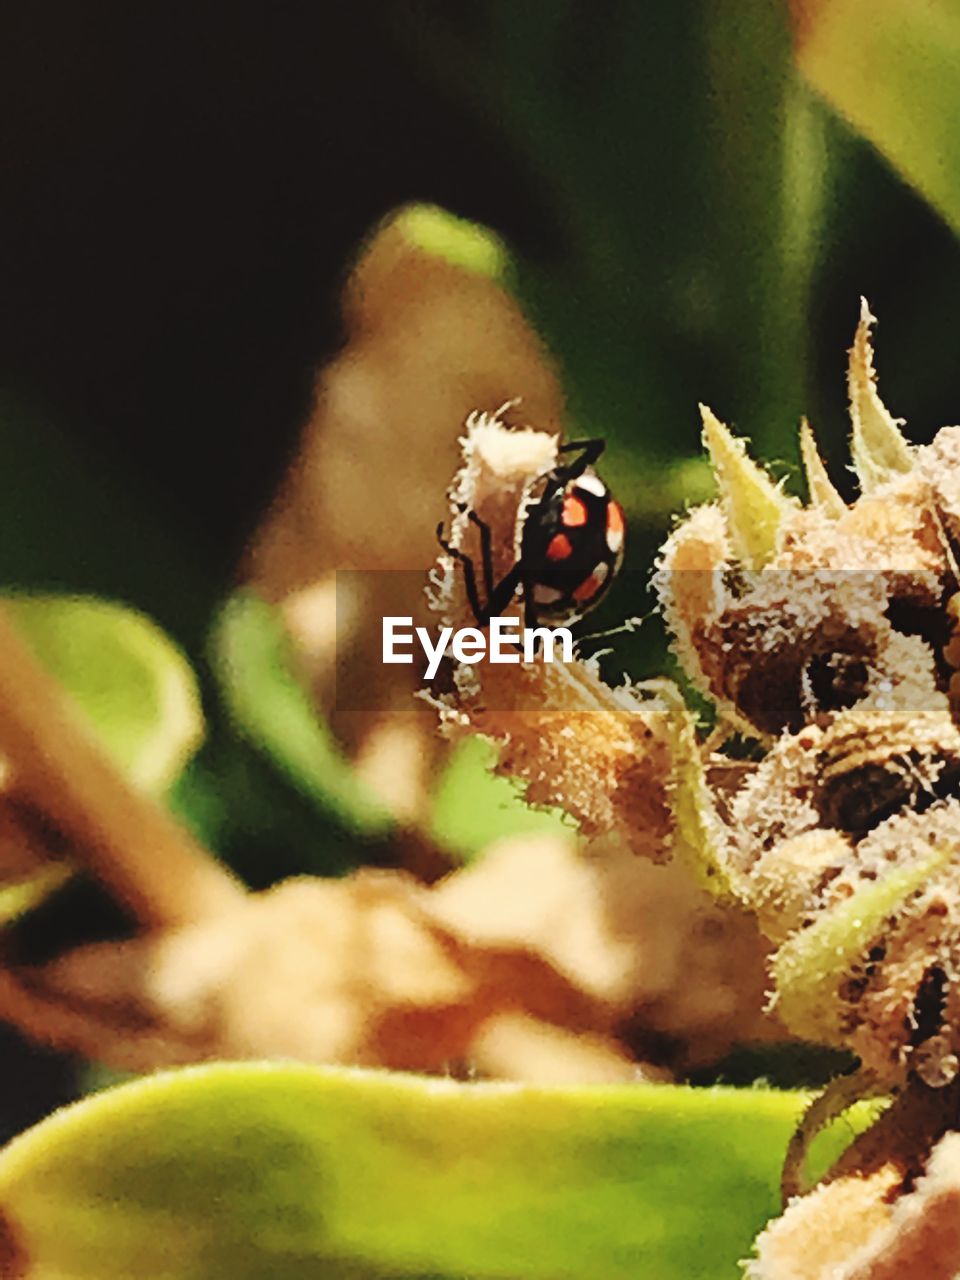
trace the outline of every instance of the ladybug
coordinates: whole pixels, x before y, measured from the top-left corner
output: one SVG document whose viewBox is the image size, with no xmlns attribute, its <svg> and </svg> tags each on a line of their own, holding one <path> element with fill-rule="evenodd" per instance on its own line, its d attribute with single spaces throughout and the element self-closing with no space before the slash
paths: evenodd
<svg viewBox="0 0 960 1280">
<path fill-rule="evenodd" d="M 533 497 L 524 516 L 518 561 L 499 582 L 494 582 L 490 527 L 471 510 L 468 517 L 479 528 L 486 602 L 481 603 L 472 559 L 443 540 L 441 523 L 437 532 L 441 547 L 463 565 L 466 594 L 478 626 L 487 626 L 492 617 L 502 614 L 519 590 L 524 604 L 524 626 L 533 627 L 541 620 L 560 626 L 577 621 L 603 598 L 622 562 L 625 533 L 624 512 L 592 467 L 605 449 L 605 441 L 597 439 L 563 444 L 558 451 L 561 455 L 577 452 L 577 456 L 540 476 L 533 487 Z"/>
</svg>

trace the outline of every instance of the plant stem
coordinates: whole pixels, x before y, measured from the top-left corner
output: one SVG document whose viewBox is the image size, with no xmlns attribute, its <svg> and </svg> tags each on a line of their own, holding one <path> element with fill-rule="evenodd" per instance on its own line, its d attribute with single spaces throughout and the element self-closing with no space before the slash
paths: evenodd
<svg viewBox="0 0 960 1280">
<path fill-rule="evenodd" d="M 36 806 L 76 845 L 74 856 L 102 881 L 146 928 L 171 927 L 193 922 L 238 906 L 245 894 L 241 885 L 163 809 L 129 783 L 98 746 L 60 686 L 42 667 L 0 608 L 0 752 L 13 768 L 12 789 Z"/>
</svg>

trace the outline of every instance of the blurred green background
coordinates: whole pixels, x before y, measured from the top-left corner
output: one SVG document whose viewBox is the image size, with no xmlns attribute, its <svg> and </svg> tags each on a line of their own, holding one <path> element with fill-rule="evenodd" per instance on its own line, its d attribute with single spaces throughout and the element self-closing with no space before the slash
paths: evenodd
<svg viewBox="0 0 960 1280">
<path fill-rule="evenodd" d="M 692 0 L 663 5 L 512 4 L 194 5 L 153 10 L 102 2 L 78 7 L 51 0 L 6 14 L 0 54 L 0 160 L 7 187 L 0 212 L 3 580 L 100 591 L 139 603 L 194 649 L 209 624 L 211 598 L 227 587 L 237 554 L 295 447 L 315 370 L 339 345 L 338 292 L 355 246 L 382 215 L 406 200 L 429 200 L 498 230 L 514 250 L 518 293 L 564 365 L 576 428 L 609 437 L 609 466 L 636 522 L 663 524 L 678 495 L 651 481 L 652 465 L 698 453 L 697 399 L 752 437 L 763 456 L 793 467 L 798 416 L 808 413 L 843 484 L 844 358 L 863 293 L 881 319 L 879 354 L 886 397 L 922 441 L 956 411 L 952 302 L 960 276 L 960 252 L 947 223 L 795 74 L 786 6 Z M 915 18 L 920 26 L 939 13 L 938 39 L 957 19 L 954 0 L 938 0 Z M 914 74 L 911 97 L 950 120 L 952 100 L 934 102 Z M 912 12 L 903 0 L 885 0 L 874 12 Z M 887 65 L 874 76 L 897 99 Z"/>
<path fill-rule="evenodd" d="M 606 469 L 631 517 L 631 568 L 647 566 L 674 510 L 706 492 L 696 405 L 702 399 L 752 441 L 778 474 L 795 476 L 799 415 L 810 416 L 836 482 L 847 491 L 844 364 L 863 293 L 880 319 L 878 358 L 886 401 L 921 442 L 960 410 L 954 299 L 960 283 L 960 172 L 944 120 L 957 119 L 958 5 L 882 0 L 865 35 L 850 0 L 832 7 L 839 34 L 817 33 L 821 5 L 805 5 L 796 31 L 786 6 L 700 0 L 665 3 L 397 3 L 132 6 L 50 0 L 4 13 L 0 50 L 0 476 L 0 580 L 12 587 L 97 593 L 144 609 L 182 645 L 202 678 L 210 739 L 173 798 L 202 836 L 259 886 L 296 871 L 335 871 L 381 855 L 385 826 L 356 796 L 305 702 L 277 686 L 269 619 L 249 647 L 244 679 L 268 722 L 273 698 L 314 764 L 314 778 L 293 777 L 254 723 L 231 725 L 210 659 L 210 634 L 242 548 L 293 453 L 317 368 L 341 343 L 337 301 L 351 255 L 377 220 L 404 201 L 429 201 L 498 231 L 512 251 L 514 289 L 563 365 L 573 433 L 607 437 Z M 636 637 L 613 637 L 609 671 L 645 675 L 663 662 L 663 638 L 652 623 Z M 816 48 L 815 74 L 832 107 L 796 71 L 795 49 Z M 462 785 L 495 810 L 511 806 L 471 769 Z M 628 607 L 613 591 L 596 626 L 619 623 Z"/>
</svg>

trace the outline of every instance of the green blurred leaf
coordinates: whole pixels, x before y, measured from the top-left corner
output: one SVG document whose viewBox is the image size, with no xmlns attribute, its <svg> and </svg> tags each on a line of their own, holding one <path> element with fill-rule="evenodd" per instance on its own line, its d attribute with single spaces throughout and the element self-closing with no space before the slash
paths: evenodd
<svg viewBox="0 0 960 1280">
<path fill-rule="evenodd" d="M 294 653 L 276 609 L 251 593 L 239 593 L 230 600 L 220 614 L 213 636 L 213 664 L 235 729 L 269 758 L 281 775 L 325 817 L 333 817 L 359 835 L 376 836 L 389 830 L 393 820 L 359 781 L 294 673 Z M 430 834 L 445 847 L 465 857 L 477 853 L 493 840 L 515 834 L 570 830 L 560 810 L 530 809 L 511 782 L 490 772 L 496 752 L 480 739 L 472 739 L 459 746 L 439 779 L 430 821 Z M 230 766 L 220 750 L 214 760 L 218 771 Z M 242 810 L 245 787 L 232 787 Z M 275 825 L 278 811 L 274 807 L 270 819 Z M 319 839 L 319 828 L 314 825 L 313 840 Z"/>
<path fill-rule="evenodd" d="M 496 123 L 553 223 L 548 244 L 529 242 L 515 255 L 519 296 L 563 364 L 574 433 L 609 437 L 606 466 L 630 512 L 642 516 L 655 481 L 654 465 L 699 452 L 698 400 L 708 401 L 767 457 L 796 456 L 795 432 L 801 413 L 808 411 L 810 289 L 822 244 L 835 122 L 795 73 L 786 6 L 679 0 L 669 6 L 621 5 L 597 11 L 565 0 L 544 7 L 489 0 L 473 14 L 451 5 L 400 32 L 450 94 L 464 96 Z"/>
<path fill-rule="evenodd" d="M 392 817 L 355 775 L 295 674 L 293 647 L 275 608 L 249 591 L 235 594 L 220 612 L 211 638 L 211 659 L 234 729 L 268 756 L 277 769 L 324 814 L 336 816 L 362 835 L 378 834 L 392 827 Z"/>
<path fill-rule="evenodd" d="M 48 864 L 35 874 L 22 880 L 0 885 L 0 926 L 11 924 L 39 905 L 71 878 L 74 873 L 74 866 L 65 860 Z"/>
<path fill-rule="evenodd" d="M 955 231 L 960 233 L 960 133 L 956 127 L 960 109 L 960 6 L 953 0 L 930 0 L 929 4 L 908 0 L 823 0 L 819 3 L 797 5 L 797 63 L 809 81 L 945 218 Z"/>
<path fill-rule="evenodd" d="M 564 1089 L 464 1084 L 379 1073 L 274 1064 L 219 1064 L 139 1081 L 88 1099 L 15 1140 L 0 1159 L 0 1208 L 29 1280 L 111 1280 L 122 1275 L 150 1280 L 310 1280 L 319 1277 L 455 1277 L 559 1280 L 563 1277 L 733 1280 L 756 1232 L 778 1208 L 778 1168 L 804 1099 L 797 1093 L 648 1086 Z M 850 1137 L 849 1127 L 827 1140 L 833 1156 Z"/>
<path fill-rule="evenodd" d="M 451 264 L 502 281 L 511 271 L 511 262 L 505 246 L 498 236 L 473 222 L 460 218 L 437 206 L 418 203 L 403 209 L 393 223 L 412 244 L 424 251 L 436 255 Z"/>
<path fill-rule="evenodd" d="M 547 833 L 568 834 L 577 830 L 560 809 L 532 808 L 523 800 L 516 783 L 507 778 L 497 776 L 491 771 L 498 753 L 494 745 L 474 736 L 458 745 L 440 779 L 434 799 L 431 828 L 434 838 L 448 849 L 467 857 L 477 854 L 495 840 L 514 835 Z"/>
<path fill-rule="evenodd" d="M 348 810 L 339 819 L 335 812 L 324 812 L 273 764 L 270 757 L 247 740 L 239 737 L 215 715 L 204 747 L 190 763 L 170 793 L 170 805 L 208 847 L 216 851 L 251 888 L 262 889 L 291 876 L 308 874 L 330 876 L 343 875 L 368 860 L 376 862 L 383 856 L 383 844 L 390 840 L 390 832 L 364 838 L 352 827 Z"/>
<path fill-rule="evenodd" d="M 69 692 L 116 763 L 132 781 L 144 789 L 162 792 L 172 783 L 199 744 L 204 730 L 198 687 L 188 662 L 167 636 L 146 617 L 125 607 L 92 598 L 18 595 L 3 598 L 4 606 L 42 663 Z"/>
</svg>

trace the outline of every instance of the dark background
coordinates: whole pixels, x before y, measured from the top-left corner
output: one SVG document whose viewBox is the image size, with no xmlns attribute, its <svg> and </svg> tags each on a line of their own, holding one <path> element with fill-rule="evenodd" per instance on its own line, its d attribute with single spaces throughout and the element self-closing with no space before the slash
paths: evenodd
<svg viewBox="0 0 960 1280">
<path fill-rule="evenodd" d="M 738 174 L 736 148 L 724 160 L 727 179 L 762 210 L 775 204 L 777 174 L 756 170 L 764 136 L 777 128 L 760 79 L 755 102 L 725 104 L 703 79 L 703 52 L 725 8 L 684 1 L 643 19 L 644 5 L 611 4 L 600 21 L 589 4 L 542 6 L 370 4 L 155 5 L 49 2 L 6 6 L 0 18 L 0 385 L 76 440 L 97 470 L 158 496 L 165 512 L 189 533 L 193 553 L 223 578 L 291 452 L 317 366 L 339 342 L 336 295 L 358 240 L 390 209 L 408 199 L 431 200 L 501 230 L 525 264 L 530 308 L 573 371 L 573 392 L 611 420 L 606 429 L 635 452 L 696 451 L 695 399 L 713 397 L 719 411 L 749 423 L 750 360 L 759 366 L 762 329 L 712 298 L 713 323 L 678 321 L 661 297 L 688 289 L 683 260 L 693 244 L 718 261 L 726 255 L 727 294 L 761 310 L 776 281 L 764 278 L 762 213 L 730 237 L 723 222 L 731 207 L 705 168 L 714 123 L 751 158 Z M 960 274 L 957 249 L 947 229 L 841 125 L 827 124 L 834 154 L 803 329 L 810 339 L 802 409 L 819 414 L 828 452 L 839 453 L 843 358 L 863 291 L 881 318 L 885 385 L 924 438 L 956 409 L 955 344 L 939 317 Z M 614 247 L 622 224 L 635 241 L 605 281 L 578 261 L 577 200 Z M 765 28 L 737 44 L 745 59 L 776 67 L 787 38 Z M 761 433 L 791 459 L 786 421 Z M 589 371 L 575 367 L 590 330 L 600 333 Z M 550 285 L 566 277 L 583 318 Z M 605 325 L 626 338 L 623 357 L 612 356 Z M 657 383 L 673 369 L 670 396 Z"/>
<path fill-rule="evenodd" d="M 543 253 L 556 236 L 545 200 L 539 199 L 506 139 L 431 82 L 374 5 L 137 5 L 66 2 L 7 7 L 0 46 L 0 169 L 5 183 L 0 215 L 0 373 L 3 383 L 43 408 L 95 453 L 98 466 L 145 476 L 225 574 L 287 459 L 307 410 L 315 368 L 338 344 L 338 289 L 358 241 L 380 217 L 405 200 L 428 199 L 497 226 L 531 252 Z"/>
</svg>

